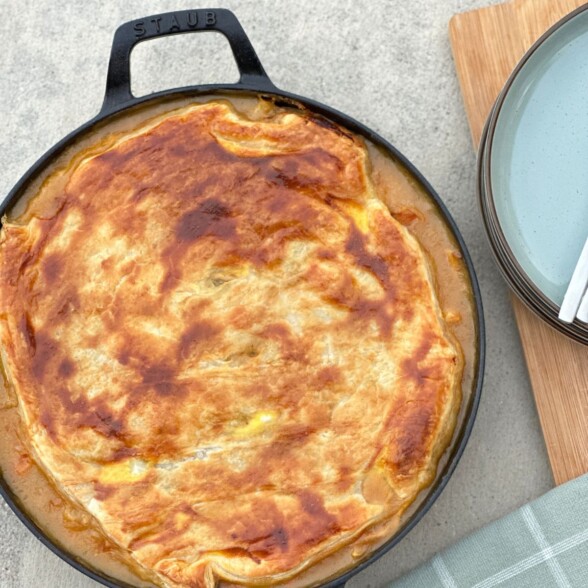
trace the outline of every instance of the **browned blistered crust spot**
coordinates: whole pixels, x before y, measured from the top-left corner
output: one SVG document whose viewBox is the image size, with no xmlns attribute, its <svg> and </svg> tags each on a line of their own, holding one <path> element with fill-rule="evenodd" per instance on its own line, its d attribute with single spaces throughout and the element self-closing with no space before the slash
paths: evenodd
<svg viewBox="0 0 588 588">
<path fill-rule="evenodd" d="M 400 223 L 405 226 L 409 226 L 413 223 L 418 220 L 423 221 L 423 215 L 418 211 L 414 209 L 410 208 L 404 208 L 404 209 L 393 212 L 393 217 Z"/>
<path fill-rule="evenodd" d="M 60 276 L 61 272 L 62 272 L 64 263 L 59 254 L 55 253 L 50 255 L 46 257 L 42 265 L 43 270 L 45 279 L 48 285 L 52 285 Z"/>
<path fill-rule="evenodd" d="M 96 155 L 73 169 L 62 193 L 51 194 L 53 214 L 23 226 L 6 224 L 0 240 L 0 337 L 22 410 L 36 427 L 31 439 L 37 456 L 66 493 L 89 508 L 112 539 L 130 552 L 137 563 L 182 586 L 211 586 L 217 576 L 235 582 L 291 576 L 407 506 L 429 477 L 451 424 L 461 359 L 446 333 L 425 258 L 416 242 L 378 199 L 371 185 L 365 147 L 360 140 L 322 118 L 285 112 L 254 123 L 239 116 L 222 102 L 185 109 Z M 373 496 L 395 496 L 394 501 L 367 501 L 360 488 L 369 476 Z"/>
<path fill-rule="evenodd" d="M 68 358 L 64 358 L 62 362 L 58 365 L 58 373 L 62 378 L 66 379 L 70 377 L 75 371 L 75 364 Z"/>
<path fill-rule="evenodd" d="M 21 333 L 25 340 L 25 345 L 31 351 L 28 351 L 34 355 L 36 352 L 36 342 L 35 333 L 33 328 L 31 322 L 29 314 L 26 311 L 21 317 L 19 321 L 19 326 Z"/>
<path fill-rule="evenodd" d="M 191 355 L 198 352 L 198 348 L 206 344 L 222 330 L 219 326 L 207 321 L 203 320 L 197 321 L 190 325 L 181 336 L 178 351 L 179 355 L 182 359 L 186 359 Z"/>
</svg>

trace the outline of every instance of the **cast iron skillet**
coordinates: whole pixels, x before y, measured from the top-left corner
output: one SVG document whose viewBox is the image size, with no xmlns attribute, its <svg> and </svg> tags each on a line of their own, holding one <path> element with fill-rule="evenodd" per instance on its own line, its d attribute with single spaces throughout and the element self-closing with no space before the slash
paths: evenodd
<svg viewBox="0 0 588 588">
<path fill-rule="evenodd" d="M 364 125 L 333 109 L 312 100 L 282 91 L 275 87 L 265 72 L 247 36 L 233 13 L 224 9 L 200 9 L 165 13 L 125 23 L 118 28 L 115 34 L 110 58 L 104 103 L 99 114 L 63 139 L 42 156 L 23 176 L 0 206 L 0 216 L 6 213 L 25 192 L 30 183 L 66 149 L 82 136 L 115 116 L 136 106 L 165 99 L 215 94 L 245 95 L 258 94 L 291 105 L 298 105 L 327 118 L 376 144 L 408 170 L 430 197 L 456 240 L 468 271 L 474 297 L 477 343 L 476 366 L 472 394 L 464 400 L 466 404 L 462 420 L 458 425 L 445 465 L 441 467 L 432 486 L 426 491 L 426 495 L 398 532 L 383 545 L 353 567 L 324 583 L 323 588 L 341 587 L 354 575 L 369 565 L 393 547 L 417 524 L 440 494 L 454 470 L 463 452 L 473 426 L 481 393 L 485 353 L 485 335 L 481 297 L 471 260 L 463 240 L 451 216 L 437 194 L 415 167 L 393 146 Z M 166 35 L 217 30 L 228 39 L 240 74 L 237 84 L 203 85 L 165 91 L 138 98 L 131 93 L 130 78 L 130 57 L 133 46 L 142 41 Z M 106 586 L 117 588 L 129 586 L 93 568 L 86 562 L 82 562 L 53 541 L 31 517 L 0 474 L 0 492 L 17 516 L 36 537 L 57 555 L 81 572 Z"/>
</svg>

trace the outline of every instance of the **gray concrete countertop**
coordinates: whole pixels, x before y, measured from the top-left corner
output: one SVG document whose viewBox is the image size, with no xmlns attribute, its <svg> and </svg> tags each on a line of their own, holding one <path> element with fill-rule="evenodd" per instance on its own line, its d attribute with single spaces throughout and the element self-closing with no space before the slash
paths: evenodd
<svg viewBox="0 0 588 588">
<path fill-rule="evenodd" d="M 452 14 L 488 5 L 489 0 L 372 0 L 368 3 L 348 0 L 272 0 L 209 0 L 200 6 L 231 8 L 240 19 L 270 77 L 278 87 L 324 102 L 358 119 L 395 144 L 424 174 L 447 204 L 463 234 L 472 255 L 482 289 L 487 325 L 488 354 L 483 396 L 475 428 L 463 458 L 443 494 L 416 528 L 395 548 L 349 582 L 348 588 L 383 586 L 467 534 L 547 491 L 553 484 L 506 287 L 492 260 L 475 199 L 475 158 L 450 50 L 447 28 Z M 34 161 L 63 136 L 95 115 L 100 109 L 112 36 L 119 23 L 159 12 L 200 7 L 188 0 L 89 0 L 58 3 L 51 0 L 1 0 L 0 34 L 3 56 L 0 65 L 0 113 L 5 130 L 0 135 L 0 195 L 5 195 Z M 135 94 L 190 84 L 235 81 L 236 71 L 227 45 L 220 35 L 188 35 L 155 41 L 139 46 L 133 58 Z M 0 588 L 46 587 L 87 588 L 98 585 L 64 563 L 32 537 L 3 502 L 0 506 Z"/>
</svg>

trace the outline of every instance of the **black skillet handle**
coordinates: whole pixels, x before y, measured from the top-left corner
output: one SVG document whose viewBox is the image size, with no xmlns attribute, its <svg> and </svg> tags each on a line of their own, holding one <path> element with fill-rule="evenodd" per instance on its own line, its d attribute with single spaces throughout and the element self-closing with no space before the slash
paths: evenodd
<svg viewBox="0 0 588 588">
<path fill-rule="evenodd" d="M 160 14 L 124 23 L 115 32 L 108 70 L 105 96 L 101 114 L 105 114 L 135 99 L 131 91 L 130 60 L 131 52 L 135 45 L 143 41 L 163 36 L 195 32 L 217 31 L 223 34 L 228 40 L 240 73 L 240 78 L 235 87 L 245 86 L 262 91 L 275 91 L 275 87 L 265 72 L 250 42 L 238 20 L 233 13 L 225 9 L 194 9 Z"/>
</svg>

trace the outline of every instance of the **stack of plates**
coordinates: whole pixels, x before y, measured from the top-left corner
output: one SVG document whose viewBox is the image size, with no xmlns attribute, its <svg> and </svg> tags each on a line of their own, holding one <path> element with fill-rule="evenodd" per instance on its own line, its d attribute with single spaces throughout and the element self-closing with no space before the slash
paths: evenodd
<svg viewBox="0 0 588 588">
<path fill-rule="evenodd" d="M 585 5 L 555 25 L 527 53 L 512 74 L 493 108 L 482 139 L 479 162 L 479 193 L 483 217 L 494 254 L 506 279 L 517 295 L 536 313 L 558 330 L 580 342 L 588 345 L 588 324 L 577 319 L 571 324 L 558 320 L 558 313 L 570 280 L 588 234 L 588 5 Z"/>
</svg>

